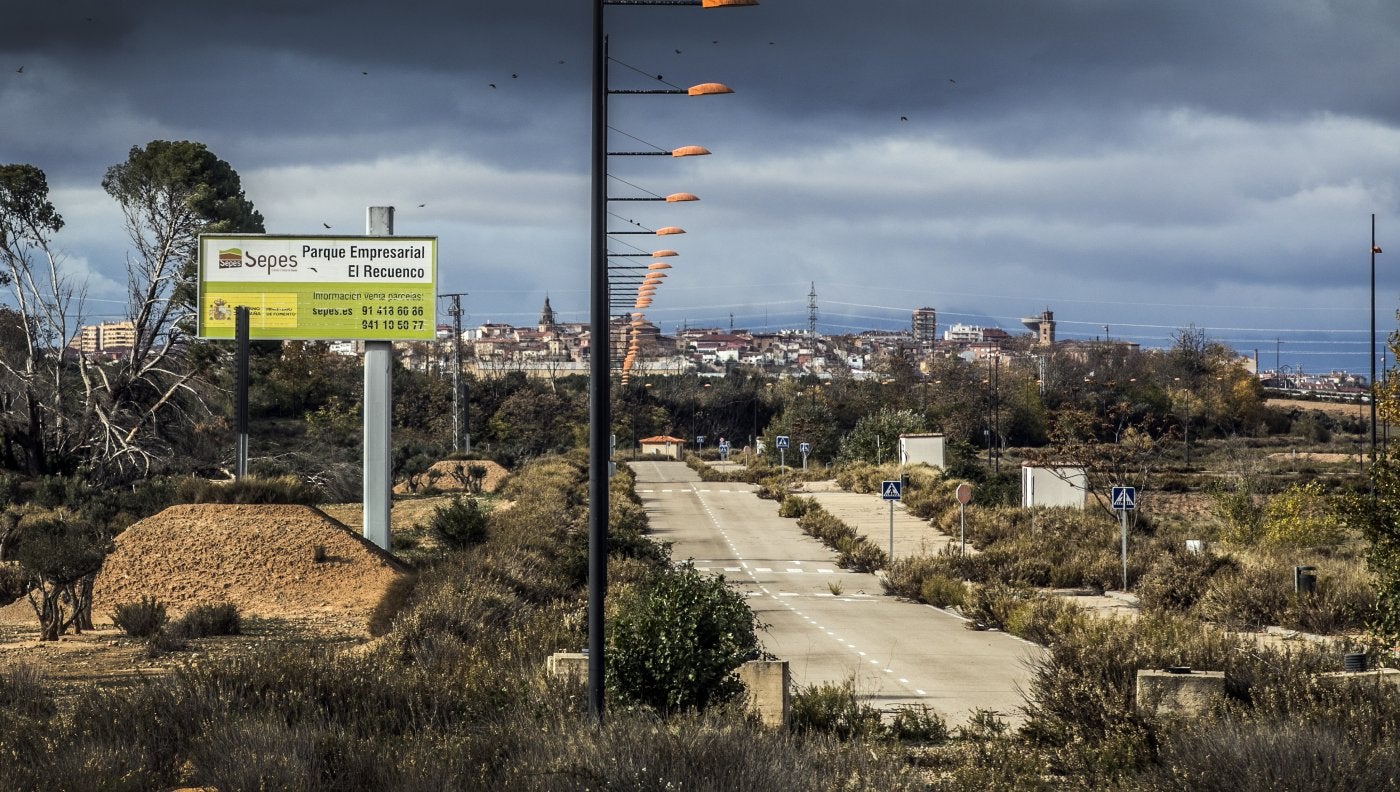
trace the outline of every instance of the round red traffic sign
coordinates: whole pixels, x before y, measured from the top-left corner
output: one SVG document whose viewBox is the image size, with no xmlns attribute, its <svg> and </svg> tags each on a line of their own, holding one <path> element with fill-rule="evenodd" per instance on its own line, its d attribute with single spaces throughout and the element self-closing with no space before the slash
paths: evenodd
<svg viewBox="0 0 1400 792">
<path fill-rule="evenodd" d="M 965 505 L 971 501 L 972 487 L 969 483 L 963 482 L 958 485 L 956 491 L 956 497 L 959 503 Z"/>
</svg>

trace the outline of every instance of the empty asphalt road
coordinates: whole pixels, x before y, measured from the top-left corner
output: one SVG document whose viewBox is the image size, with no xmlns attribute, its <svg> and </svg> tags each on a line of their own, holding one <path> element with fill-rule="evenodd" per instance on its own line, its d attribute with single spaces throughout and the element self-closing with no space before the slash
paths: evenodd
<svg viewBox="0 0 1400 792">
<path fill-rule="evenodd" d="M 968 631 L 961 619 L 937 609 L 884 596 L 876 575 L 851 572 L 837 567 L 834 553 L 798 529 L 795 520 L 778 517 L 776 502 L 757 498 L 753 486 L 740 483 L 706 483 L 681 462 L 641 461 L 630 464 L 637 475 L 637 490 L 649 515 L 654 538 L 671 543 L 675 561 L 693 560 L 697 568 L 721 575 L 746 596 L 766 630 L 759 634 L 765 649 L 788 662 L 794 683 L 801 686 L 853 680 L 859 696 L 882 709 L 902 704 L 924 704 L 943 715 L 951 725 L 960 725 L 974 710 L 994 710 L 1014 724 L 1021 721 L 1022 693 L 1030 681 L 1029 661 L 1039 652 L 1035 646 L 1003 633 Z"/>
</svg>

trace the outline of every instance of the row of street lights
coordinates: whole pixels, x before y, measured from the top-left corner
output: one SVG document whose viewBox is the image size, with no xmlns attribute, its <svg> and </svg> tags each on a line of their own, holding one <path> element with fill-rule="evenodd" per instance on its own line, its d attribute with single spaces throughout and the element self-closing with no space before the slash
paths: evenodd
<svg viewBox="0 0 1400 792">
<path fill-rule="evenodd" d="M 706 82 L 688 89 L 610 90 L 608 84 L 609 55 L 604 10 L 607 5 L 698 6 L 705 8 L 755 6 L 758 0 L 593 0 L 593 58 L 592 187 L 590 290 L 590 399 L 588 553 L 588 704 L 590 715 L 601 721 L 604 712 L 605 648 L 604 598 L 606 589 L 607 525 L 609 510 L 608 476 L 610 463 L 613 292 L 609 289 L 612 270 L 608 248 L 608 205 L 611 200 L 656 200 L 670 203 L 697 200 L 687 192 L 644 198 L 610 198 L 608 194 L 608 95 L 613 94 L 683 94 L 695 96 L 729 93 L 727 86 Z M 643 313 L 669 265 L 653 268 L 651 262 L 632 302 L 629 348 L 621 363 L 624 378 L 636 361 L 639 329 L 645 324 Z M 692 156 L 709 153 L 700 147 L 686 147 L 668 152 L 673 156 Z M 667 233 L 678 233 L 680 229 L 666 228 Z"/>
</svg>

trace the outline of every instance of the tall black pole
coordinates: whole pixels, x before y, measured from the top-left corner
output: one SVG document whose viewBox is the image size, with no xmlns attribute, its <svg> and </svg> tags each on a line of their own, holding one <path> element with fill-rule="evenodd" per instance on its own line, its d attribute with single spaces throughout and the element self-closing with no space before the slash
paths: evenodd
<svg viewBox="0 0 1400 792">
<path fill-rule="evenodd" d="M 247 473 L 249 422 L 249 378 L 250 312 L 248 306 L 236 306 L 235 311 L 235 333 L 237 346 L 235 398 L 235 422 L 236 446 L 235 477 L 241 480 Z"/>
<path fill-rule="evenodd" d="M 1000 407 L 999 384 L 1000 355 L 999 351 L 995 361 L 994 376 L 994 429 L 997 446 L 994 467 L 994 473 L 1000 474 L 1000 461 L 1001 451 L 1004 445 L 1000 431 Z"/>
<path fill-rule="evenodd" d="M 607 66 L 607 42 L 604 26 L 604 0 L 593 0 L 593 73 L 591 287 L 590 309 L 591 313 L 589 407 L 588 622 L 588 705 L 590 715 L 601 722 L 604 712 L 604 600 L 606 588 L 609 449 L 611 344 L 606 246 Z"/>
<path fill-rule="evenodd" d="M 1377 449 L 1377 431 L 1376 348 L 1377 344 L 1376 331 L 1375 287 L 1376 279 L 1375 257 L 1376 253 L 1375 230 L 1375 213 L 1371 217 L 1370 297 L 1370 374 L 1369 385 L 1370 397 L 1371 461 L 1373 465 L 1376 461 Z"/>
</svg>

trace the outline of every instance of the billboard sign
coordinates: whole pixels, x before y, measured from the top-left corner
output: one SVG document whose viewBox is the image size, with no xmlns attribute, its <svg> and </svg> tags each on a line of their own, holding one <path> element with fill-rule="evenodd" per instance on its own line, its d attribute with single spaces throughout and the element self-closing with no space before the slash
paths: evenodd
<svg viewBox="0 0 1400 792">
<path fill-rule="evenodd" d="M 435 336 L 437 237 L 379 237 L 244 235 L 201 234 L 199 252 L 198 337 L 212 339 L 233 339 L 235 308 L 249 307 L 249 336 L 255 340 L 432 340 Z"/>
</svg>

